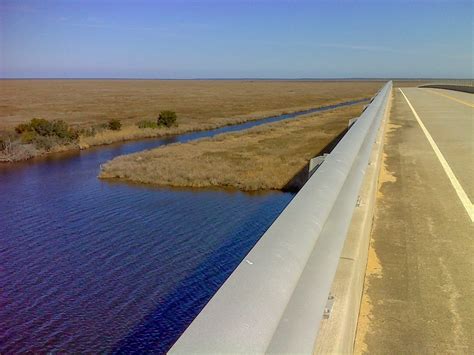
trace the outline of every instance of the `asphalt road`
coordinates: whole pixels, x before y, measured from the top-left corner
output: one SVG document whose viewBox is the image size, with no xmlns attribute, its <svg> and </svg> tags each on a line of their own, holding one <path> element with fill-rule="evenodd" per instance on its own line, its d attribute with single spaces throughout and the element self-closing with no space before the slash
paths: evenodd
<svg viewBox="0 0 474 355">
<path fill-rule="evenodd" d="M 403 88 L 394 90 L 394 97 L 384 149 L 385 159 L 380 179 L 380 184 L 360 316 L 358 326 L 355 352 L 377 354 L 474 353 L 474 234 L 472 210 L 474 195 L 474 95 L 446 90 L 433 89 Z"/>
</svg>

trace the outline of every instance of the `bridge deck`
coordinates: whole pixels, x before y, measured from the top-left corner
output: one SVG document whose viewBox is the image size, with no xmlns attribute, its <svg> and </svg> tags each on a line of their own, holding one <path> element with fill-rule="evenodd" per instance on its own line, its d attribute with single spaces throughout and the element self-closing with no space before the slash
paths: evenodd
<svg viewBox="0 0 474 355">
<path fill-rule="evenodd" d="M 446 90 L 434 89 L 403 88 L 394 92 L 394 99 L 384 149 L 385 159 L 380 184 L 375 221 L 372 237 L 356 343 L 356 353 L 474 353 L 474 234 L 472 218 L 472 203 L 474 196 L 474 133 L 473 128 L 474 108 L 474 95 Z"/>
</svg>

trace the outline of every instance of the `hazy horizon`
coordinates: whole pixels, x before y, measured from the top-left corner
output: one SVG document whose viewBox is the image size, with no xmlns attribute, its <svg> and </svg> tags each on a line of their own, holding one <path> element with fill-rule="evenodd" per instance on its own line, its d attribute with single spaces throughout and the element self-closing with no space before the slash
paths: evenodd
<svg viewBox="0 0 474 355">
<path fill-rule="evenodd" d="M 231 77 L 227 78 L 223 77 L 198 78 L 200 77 L 192 78 L 170 78 L 162 77 L 164 78 L 155 77 L 157 78 L 112 77 L 0 77 L 0 80 L 152 80 L 175 81 L 384 81 L 388 80 L 403 81 L 416 81 L 439 80 L 447 81 L 451 80 L 462 81 L 472 81 L 474 78 L 435 77 L 429 78 L 431 77 L 395 78 L 385 77 L 361 78 L 356 77 L 324 78 L 292 78 L 290 77 L 286 78 L 270 77 L 266 78 L 252 77 Z"/>
</svg>

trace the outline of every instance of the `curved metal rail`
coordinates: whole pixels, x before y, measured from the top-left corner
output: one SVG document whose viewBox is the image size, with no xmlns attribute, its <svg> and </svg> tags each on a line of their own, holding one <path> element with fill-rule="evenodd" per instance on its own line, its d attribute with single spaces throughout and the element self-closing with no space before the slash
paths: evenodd
<svg viewBox="0 0 474 355">
<path fill-rule="evenodd" d="M 171 353 L 312 353 L 315 341 L 346 236 L 373 145 L 387 106 L 393 84 L 389 81 L 378 93 L 363 113 L 291 202 L 270 227 L 171 349 Z"/>
</svg>

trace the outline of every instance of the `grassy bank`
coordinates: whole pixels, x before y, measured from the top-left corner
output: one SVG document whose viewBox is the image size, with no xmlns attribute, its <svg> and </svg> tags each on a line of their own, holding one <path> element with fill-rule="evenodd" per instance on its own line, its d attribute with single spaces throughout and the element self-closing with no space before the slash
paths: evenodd
<svg viewBox="0 0 474 355">
<path fill-rule="evenodd" d="M 168 186 L 187 187 L 208 187 L 213 186 L 232 187 L 244 190 L 277 189 L 294 189 L 301 186 L 301 175 L 306 175 L 306 167 L 309 160 L 320 153 L 344 131 L 350 118 L 360 115 L 363 106 L 359 105 L 311 115 L 302 118 L 275 123 L 254 128 L 243 132 L 222 134 L 215 137 L 182 144 L 176 144 L 147 151 L 119 157 L 103 165 L 100 174 L 100 178 L 116 178 L 128 181 Z"/>
<path fill-rule="evenodd" d="M 382 82 L 355 81 L 351 82 L 289 81 L 205 81 L 75 80 L 2 80 L 0 88 L 0 161 L 12 161 L 23 160 L 53 152 L 78 149 L 136 139 L 150 138 L 216 128 L 275 115 L 353 100 L 372 96 L 380 86 Z M 55 139 L 46 142 L 45 138 L 39 144 L 14 134 L 14 127 L 27 123 L 34 117 L 63 122 L 78 133 L 78 138 L 67 142 Z M 178 116 L 178 124 L 171 127 L 141 128 L 136 124 L 145 120 L 153 122 L 161 109 L 174 109 Z M 104 129 L 110 120 L 119 120 L 122 126 L 119 130 Z"/>
</svg>

